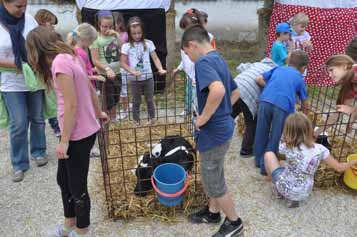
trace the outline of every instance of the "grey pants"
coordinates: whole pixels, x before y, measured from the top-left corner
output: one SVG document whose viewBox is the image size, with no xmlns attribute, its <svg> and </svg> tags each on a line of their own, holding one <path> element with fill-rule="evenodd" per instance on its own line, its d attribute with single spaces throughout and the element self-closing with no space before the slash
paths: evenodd
<svg viewBox="0 0 357 237">
<path fill-rule="evenodd" d="M 140 121 L 140 112 L 141 96 L 144 95 L 147 106 L 147 109 L 150 120 L 151 119 L 155 118 L 155 110 L 153 97 L 154 93 L 154 81 L 152 78 L 147 80 L 141 81 L 131 81 L 131 91 L 133 99 L 133 119 L 138 122 Z"/>
<path fill-rule="evenodd" d="M 224 163 L 225 157 L 230 145 L 230 140 L 222 144 L 214 147 L 204 152 L 200 152 L 200 162 L 201 174 L 202 182 L 204 190 L 208 197 L 215 198 L 223 197 L 222 196 L 227 193 L 227 188 L 225 180 L 224 171 Z"/>
</svg>

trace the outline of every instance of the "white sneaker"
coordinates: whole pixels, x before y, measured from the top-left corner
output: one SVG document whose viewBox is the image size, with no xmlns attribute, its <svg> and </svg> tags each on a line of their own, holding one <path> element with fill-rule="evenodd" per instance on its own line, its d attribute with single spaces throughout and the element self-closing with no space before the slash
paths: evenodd
<svg viewBox="0 0 357 237">
<path fill-rule="evenodd" d="M 73 231 L 75 229 L 73 228 L 68 229 L 70 230 L 65 230 L 63 225 L 61 224 L 59 225 L 57 225 L 54 230 L 53 230 L 49 233 L 48 234 L 49 237 L 69 237 Z"/>
<path fill-rule="evenodd" d="M 79 236 L 76 232 L 77 231 L 73 231 L 67 236 L 70 237 L 79 237 Z M 89 237 L 90 236 L 88 231 L 86 234 L 81 234 L 80 236 L 82 237 Z"/>
</svg>

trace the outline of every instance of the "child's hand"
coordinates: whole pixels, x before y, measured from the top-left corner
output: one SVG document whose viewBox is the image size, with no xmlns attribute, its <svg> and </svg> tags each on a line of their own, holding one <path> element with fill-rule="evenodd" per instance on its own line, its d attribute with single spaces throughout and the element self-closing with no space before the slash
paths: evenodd
<svg viewBox="0 0 357 237">
<path fill-rule="evenodd" d="M 114 30 L 108 30 L 108 34 L 111 36 L 118 37 L 119 33 Z"/>
<path fill-rule="evenodd" d="M 68 155 L 67 154 L 69 143 L 62 142 L 60 143 L 56 146 L 56 151 L 55 151 L 57 159 L 68 159 Z"/>
<path fill-rule="evenodd" d="M 172 77 L 175 78 L 177 73 L 178 73 L 179 70 L 178 69 L 174 69 L 172 72 Z"/>
<path fill-rule="evenodd" d="M 337 111 L 340 112 L 344 113 L 349 115 L 353 113 L 354 111 L 353 107 L 346 105 L 337 105 Z"/>
<path fill-rule="evenodd" d="M 166 70 L 162 69 L 157 72 L 161 75 L 162 75 L 166 74 Z"/>
<path fill-rule="evenodd" d="M 200 130 L 200 126 L 201 127 L 206 123 L 203 118 L 203 117 L 199 115 L 199 117 L 198 115 L 196 121 L 195 126 L 198 131 Z"/>
<path fill-rule="evenodd" d="M 106 74 L 109 79 L 114 79 L 116 75 L 115 74 L 113 70 L 109 67 L 107 67 L 106 70 Z"/>
<path fill-rule="evenodd" d="M 106 81 L 106 78 L 105 77 L 101 75 L 97 75 L 95 78 L 96 80 L 104 82 Z"/>
<path fill-rule="evenodd" d="M 357 166 L 357 159 L 356 159 L 352 161 L 352 166 Z"/>
<path fill-rule="evenodd" d="M 105 124 L 109 122 L 109 118 L 107 114 L 105 112 L 101 112 L 98 118 L 99 119 Z"/>
<path fill-rule="evenodd" d="M 307 41 L 303 43 L 303 47 L 308 51 L 312 50 L 312 45 L 311 41 Z"/>
<path fill-rule="evenodd" d="M 138 77 L 141 76 L 141 72 L 139 71 L 133 71 L 132 73 L 133 75 Z"/>
</svg>

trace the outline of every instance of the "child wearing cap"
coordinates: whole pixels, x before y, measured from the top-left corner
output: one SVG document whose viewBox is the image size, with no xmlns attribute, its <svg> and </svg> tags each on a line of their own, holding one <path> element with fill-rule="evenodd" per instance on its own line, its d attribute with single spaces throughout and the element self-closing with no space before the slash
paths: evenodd
<svg viewBox="0 0 357 237">
<path fill-rule="evenodd" d="M 289 53 L 287 46 L 286 48 L 287 43 L 290 38 L 290 34 L 291 30 L 289 24 L 285 22 L 281 23 L 276 26 L 276 32 L 277 38 L 273 45 L 273 46 L 270 53 L 271 53 L 272 60 L 279 66 L 283 66 L 287 64 L 288 63 Z"/>
</svg>

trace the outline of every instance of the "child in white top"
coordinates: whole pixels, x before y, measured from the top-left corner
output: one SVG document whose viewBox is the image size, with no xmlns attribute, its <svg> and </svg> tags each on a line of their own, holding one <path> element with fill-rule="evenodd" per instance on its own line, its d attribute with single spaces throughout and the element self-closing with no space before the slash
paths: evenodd
<svg viewBox="0 0 357 237">
<path fill-rule="evenodd" d="M 186 75 L 185 98 L 185 106 L 186 108 L 184 112 L 185 113 L 197 112 L 197 101 L 195 79 L 195 69 L 194 64 L 183 50 L 181 50 L 181 61 L 177 68 L 172 71 L 174 78 L 178 71 L 184 71 Z M 187 29 L 189 26 L 197 24 L 201 25 L 205 27 L 207 24 L 207 17 L 208 17 L 207 13 L 198 10 L 194 8 L 191 8 L 186 11 L 180 20 L 179 26 L 183 30 Z M 215 48 L 215 41 L 213 35 L 209 33 L 210 38 L 210 42 L 213 48 Z M 205 16 L 201 14 L 205 14 Z"/>
<path fill-rule="evenodd" d="M 120 60 L 122 67 L 128 74 L 123 76 L 128 78 L 131 83 L 131 90 L 133 98 L 133 118 L 137 126 L 140 124 L 140 112 L 141 96 L 144 94 L 147 105 L 148 116 L 150 125 L 154 122 L 155 116 L 155 111 L 153 98 L 154 92 L 154 81 L 150 61 L 150 57 L 151 57 L 160 75 L 162 75 L 166 73 L 155 51 L 155 47 L 152 41 L 145 39 L 144 36 L 143 24 L 139 17 L 133 17 L 129 19 L 127 30 L 128 28 L 128 34 L 129 42 L 124 44 L 121 50 L 121 60 Z"/>
<path fill-rule="evenodd" d="M 309 19 L 307 15 L 301 12 L 300 12 L 293 17 L 290 24 L 292 29 L 291 36 L 291 49 L 294 50 L 302 50 L 306 52 L 308 52 L 313 49 L 312 48 L 311 37 L 309 33 L 305 30 L 308 25 L 309 21 Z"/>
<path fill-rule="evenodd" d="M 349 162 L 340 163 L 331 156 L 328 149 L 320 144 L 315 144 L 313 136 L 313 130 L 311 122 L 303 113 L 298 112 L 288 116 L 286 120 L 281 143 L 279 147 L 279 153 L 286 156 L 285 166 L 281 166 L 277 157 L 273 152 L 265 152 L 265 163 L 268 175 L 271 175 L 276 191 L 282 196 L 287 199 L 290 207 L 299 207 L 299 201 L 306 200 L 312 190 L 314 181 L 314 175 L 317 170 L 321 160 L 325 162 L 331 167 L 337 171 L 342 172 L 349 168 L 353 165 L 357 165 L 357 159 Z"/>
</svg>

